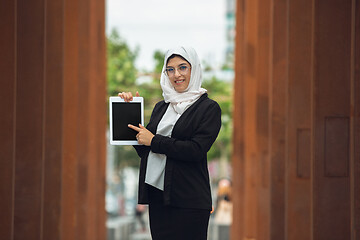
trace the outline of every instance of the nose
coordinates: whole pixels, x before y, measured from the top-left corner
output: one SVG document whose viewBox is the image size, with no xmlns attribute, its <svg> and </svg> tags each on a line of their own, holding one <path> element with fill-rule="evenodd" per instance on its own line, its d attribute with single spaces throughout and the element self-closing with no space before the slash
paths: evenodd
<svg viewBox="0 0 360 240">
<path fill-rule="evenodd" d="M 175 68 L 175 76 L 177 77 L 181 76 L 179 69 Z"/>
</svg>

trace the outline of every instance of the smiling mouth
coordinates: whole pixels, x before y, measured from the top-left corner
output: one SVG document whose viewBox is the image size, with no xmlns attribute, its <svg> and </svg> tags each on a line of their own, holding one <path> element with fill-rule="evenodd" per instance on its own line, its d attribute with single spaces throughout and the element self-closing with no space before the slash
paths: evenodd
<svg viewBox="0 0 360 240">
<path fill-rule="evenodd" d="M 184 82 L 186 80 L 176 80 L 175 82 L 174 80 L 175 84 L 180 84 Z"/>
</svg>

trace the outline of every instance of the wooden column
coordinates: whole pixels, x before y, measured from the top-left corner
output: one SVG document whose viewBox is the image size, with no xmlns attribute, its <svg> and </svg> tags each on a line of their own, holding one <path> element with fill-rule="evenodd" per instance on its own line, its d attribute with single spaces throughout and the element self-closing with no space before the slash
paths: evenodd
<svg viewBox="0 0 360 240">
<path fill-rule="evenodd" d="M 0 123 L 0 202 L 0 235 L 5 239 L 12 239 L 13 233 L 13 217 L 14 195 L 15 144 L 15 139 L 16 99 L 16 30 L 15 26 L 16 20 L 16 1 L 9 0 L 5 1 L 2 1 L 2 6 L 0 9 L 0 31 L 1 35 L 0 40 L 0 105 L 1 112 Z"/>
<path fill-rule="evenodd" d="M 245 46 L 244 53 L 244 83 L 243 87 L 244 99 L 244 140 L 244 166 L 243 170 L 244 178 L 244 205 L 243 209 L 244 221 L 244 239 L 257 239 L 257 219 L 258 171 L 258 153 L 256 147 L 256 141 L 257 137 L 256 132 L 256 108 L 257 104 L 256 93 L 256 61 L 258 46 L 257 24 L 258 20 L 258 0 L 248 0 L 244 2 L 246 11 L 244 15 L 244 42 Z M 236 240 L 236 235 L 231 237 Z M 236 190 L 236 183 L 234 183 L 235 188 Z"/>
<path fill-rule="evenodd" d="M 314 133 L 313 146 L 314 150 L 313 189 L 313 234 L 314 239 L 351 239 L 351 201 L 350 178 L 351 174 L 349 169 L 350 163 L 350 143 L 352 134 L 350 134 L 350 117 L 351 107 L 350 103 L 351 89 L 351 80 L 352 6 L 352 1 L 335 0 L 331 1 L 315 0 L 314 19 L 314 60 L 313 111 L 313 123 Z"/>
<path fill-rule="evenodd" d="M 232 168 L 236 169 L 237 173 L 233 172 L 232 180 L 234 189 L 236 189 L 232 194 L 233 202 L 237 204 L 233 204 L 233 220 L 231 228 L 231 233 L 232 239 L 244 239 L 244 229 L 245 223 L 244 210 L 245 204 L 244 206 L 245 199 L 244 194 L 245 170 L 244 172 L 245 161 L 244 130 L 245 132 L 244 123 L 244 108 L 245 104 L 244 73 L 245 69 L 244 65 L 245 63 L 244 59 L 245 43 L 244 30 L 245 12 L 245 0 L 238 0 L 236 6 L 236 14 L 237 12 L 236 23 L 237 28 L 235 55 L 236 56 L 234 65 L 235 67 L 235 74 L 234 89 L 238 89 L 234 93 L 234 102 L 236 103 L 233 110 L 233 121 L 237 123 L 233 125 L 233 145 L 234 145 L 232 157 Z"/>
<path fill-rule="evenodd" d="M 62 131 L 63 137 L 62 188 L 61 229 L 61 239 L 69 239 L 73 240 L 77 239 L 78 233 L 77 217 L 78 197 L 78 159 L 77 155 L 78 149 L 77 137 L 79 133 L 77 122 L 79 105 L 77 99 L 78 99 L 79 79 L 79 28 L 80 26 L 78 17 L 79 7 L 79 2 L 71 0 L 64 0 L 64 27 L 67 31 L 64 31 L 64 60 L 63 105 L 63 126 Z"/>
<path fill-rule="evenodd" d="M 44 119 L 45 81 L 45 68 L 44 63 L 45 47 L 45 4 L 44 0 L 36 0 L 32 1 L 17 1 L 17 18 L 16 61 L 17 74 L 16 81 L 16 105 L 15 136 L 15 184 L 14 207 L 14 240 L 27 239 L 32 240 L 41 239 L 42 226 L 43 200 L 43 185 L 42 185 L 44 157 L 44 128 L 45 124 Z"/>
<path fill-rule="evenodd" d="M 272 31 L 271 19 L 272 9 L 271 0 L 263 0 L 258 3 L 257 9 L 258 7 L 258 21 L 257 25 L 252 25 L 257 35 L 257 44 L 255 73 L 256 91 L 256 115 L 255 119 L 256 127 L 256 140 L 257 182 L 257 220 L 256 224 L 257 228 L 257 239 L 262 240 L 269 239 L 270 235 L 270 169 L 270 162 L 269 149 L 270 137 L 269 133 L 270 117 L 269 113 L 270 101 L 269 95 L 270 91 L 269 87 L 270 83 L 271 64 L 270 57 L 270 38 Z"/>
<path fill-rule="evenodd" d="M 78 99 L 78 140 L 77 144 L 78 158 L 78 204 L 77 215 L 78 239 L 96 239 L 97 236 L 105 234 L 105 222 L 99 222 L 105 220 L 105 208 L 99 207 L 104 205 L 104 200 L 98 197 L 101 192 L 105 192 L 105 179 L 104 175 L 105 169 L 105 145 L 98 145 L 99 141 L 105 143 L 105 137 L 106 115 L 105 106 L 106 101 L 105 84 L 105 29 L 103 20 L 104 18 L 104 3 L 93 0 L 79 0 L 79 23 L 81 27 L 79 30 L 79 76 Z M 88 214 L 95 217 L 89 219 Z"/>
<path fill-rule="evenodd" d="M 61 183 L 63 148 L 63 137 L 62 133 L 63 121 L 63 76 L 64 66 L 63 49 L 64 39 L 63 41 L 64 19 L 63 14 L 64 12 L 62 0 L 46 1 L 45 10 L 46 17 L 45 28 L 45 43 L 44 47 L 45 51 L 44 60 L 44 98 L 43 102 L 44 106 L 44 124 L 43 128 L 44 134 L 43 151 L 42 182 L 43 186 L 42 201 L 42 231 L 41 239 L 60 239 L 61 209 Z"/>
<path fill-rule="evenodd" d="M 272 20 L 271 48 L 270 83 L 269 85 L 270 91 L 269 101 L 270 123 L 269 137 L 270 145 L 269 153 L 270 157 L 270 170 L 271 174 L 270 181 L 271 194 L 270 203 L 270 235 L 268 239 L 285 240 L 285 227 L 286 223 L 285 218 L 285 186 L 286 152 L 287 140 L 286 131 L 288 98 L 287 94 L 288 90 L 288 67 L 289 63 L 288 58 L 288 19 L 289 15 L 288 8 L 288 0 L 280 0 L 272 2 Z"/>
<path fill-rule="evenodd" d="M 311 115 L 311 102 L 312 98 L 311 89 L 311 84 L 313 76 L 313 65 L 312 61 L 313 41 L 313 0 L 294 0 L 289 2 L 289 41 L 288 45 L 289 53 L 288 98 L 287 132 L 286 187 L 286 212 L 285 239 L 294 240 L 311 239 Z"/>
<path fill-rule="evenodd" d="M 57 240 L 106 239 L 105 223 L 106 219 L 105 206 L 105 164 L 106 102 L 104 1 L 86 0 L 71 1 L 67 0 L 43 0 L 27 1 L 5 1 L 0 10 L 0 31 L 3 37 L 0 38 L 0 155 L 0 233 L 1 239 Z"/>
<path fill-rule="evenodd" d="M 352 236 L 354 240 L 360 240 L 360 123 L 360 57 L 360 1 L 358 0 L 353 1 L 354 12 L 352 32 L 354 34 L 352 46 L 354 54 L 352 58 L 353 63 L 352 74 L 353 82 L 352 87 L 353 91 L 352 104 L 354 107 L 354 113 L 352 121 L 352 132 L 354 133 L 353 158 L 352 164 L 350 165 L 350 169 L 353 169 L 352 174 L 353 174 L 352 183 L 352 193 L 353 197 L 352 206 L 353 208 L 352 213 L 352 218 L 354 221 L 352 232 Z"/>
<path fill-rule="evenodd" d="M 89 204 L 90 199 L 89 193 L 91 186 L 89 186 L 89 172 L 91 156 L 89 152 L 90 148 L 89 147 L 89 127 L 90 123 L 89 108 L 90 89 L 89 86 L 92 79 L 91 77 L 90 70 L 91 66 L 89 65 L 91 53 L 90 46 L 90 1 L 84 0 L 79 0 L 79 10 L 78 14 L 79 22 L 78 50 L 79 64 L 78 75 L 79 73 L 77 99 L 73 100 L 78 101 L 77 122 L 78 135 L 77 136 L 77 157 L 78 161 L 77 170 L 78 168 L 77 179 L 78 183 L 77 188 L 77 239 L 82 240 L 86 240 L 94 236 L 89 233 L 93 230 L 88 229 L 89 223 L 91 219 L 87 218 L 87 211 L 94 211 Z"/>
<path fill-rule="evenodd" d="M 96 26 L 96 30 L 94 36 L 96 40 L 93 46 L 96 50 L 95 59 L 97 60 L 94 64 L 94 69 L 96 69 L 95 89 L 94 104 L 95 116 L 96 120 L 94 123 L 96 127 L 95 130 L 95 137 L 97 140 L 97 145 L 96 162 L 95 167 L 97 174 L 95 185 L 95 206 L 97 214 L 96 220 L 97 234 L 96 239 L 102 239 L 107 234 L 106 225 L 107 215 L 105 211 L 105 197 L 99 197 L 106 193 L 106 145 L 106 137 L 103 133 L 107 131 L 107 99 L 106 62 L 106 52 L 107 54 L 105 31 L 105 1 L 96 1 L 92 12 L 97 12 L 93 26 Z"/>
<path fill-rule="evenodd" d="M 343 239 L 360 240 L 360 144 L 360 77 L 359 52 L 360 0 L 309 0 L 253 1 L 239 0 L 237 10 L 235 68 L 234 143 L 233 161 L 234 217 L 233 229 L 239 226 L 239 230 L 232 230 L 232 239 L 287 239 L 292 240 L 315 239 Z"/>
</svg>

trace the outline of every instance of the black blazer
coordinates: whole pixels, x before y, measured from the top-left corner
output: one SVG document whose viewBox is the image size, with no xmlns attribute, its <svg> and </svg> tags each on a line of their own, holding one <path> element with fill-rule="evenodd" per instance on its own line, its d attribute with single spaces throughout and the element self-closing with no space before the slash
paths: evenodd
<svg viewBox="0 0 360 240">
<path fill-rule="evenodd" d="M 212 206 L 211 194 L 208 169 L 207 164 L 207 153 L 218 135 L 221 125 L 221 110 L 218 103 L 208 98 L 207 94 L 203 94 L 198 100 L 183 113 L 174 126 L 171 138 L 156 134 L 152 140 L 151 146 L 134 146 L 138 154 L 141 158 L 139 180 L 139 185 L 138 202 L 141 204 L 148 204 L 148 186 L 145 182 L 145 176 L 147 163 L 147 159 L 150 149 L 155 153 L 165 154 L 167 158 L 165 169 L 164 198 L 165 205 L 187 208 L 207 209 L 211 210 Z M 169 103 L 160 100 L 153 110 L 147 129 L 155 134 L 159 123 L 166 111 Z"/>
</svg>

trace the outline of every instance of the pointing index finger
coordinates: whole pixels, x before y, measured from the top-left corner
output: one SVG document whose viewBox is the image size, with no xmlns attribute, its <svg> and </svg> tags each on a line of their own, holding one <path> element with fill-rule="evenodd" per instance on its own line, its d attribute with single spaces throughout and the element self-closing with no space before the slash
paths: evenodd
<svg viewBox="0 0 360 240">
<path fill-rule="evenodd" d="M 128 123 L 128 127 L 138 132 L 142 129 L 133 125 L 129 124 Z"/>
</svg>

